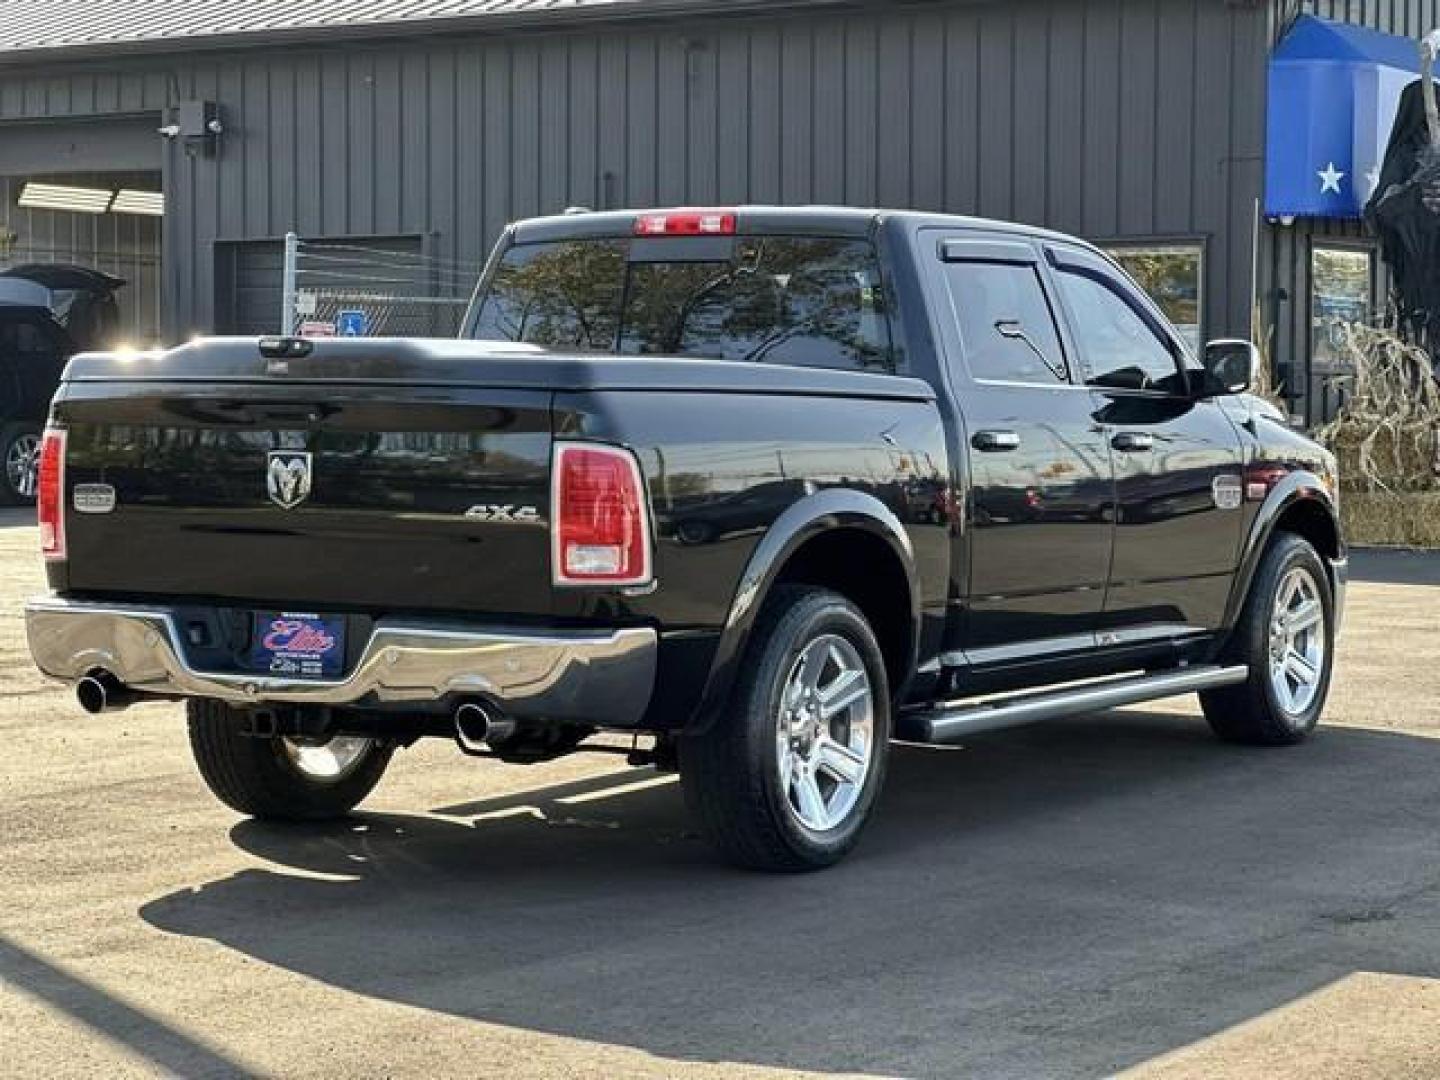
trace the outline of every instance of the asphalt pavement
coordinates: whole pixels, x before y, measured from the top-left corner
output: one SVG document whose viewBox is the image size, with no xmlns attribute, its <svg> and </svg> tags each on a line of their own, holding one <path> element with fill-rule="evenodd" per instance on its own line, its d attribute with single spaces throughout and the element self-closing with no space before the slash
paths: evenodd
<svg viewBox="0 0 1440 1080">
<path fill-rule="evenodd" d="M 10 513 L 0 518 L 0 735 L 8 745 L 0 772 L 0 1072 L 8 1076 L 186 1075 L 505 1077 L 864 1075 L 939 1077 L 1326 1076 L 1440 1076 L 1440 555 L 1359 554 L 1329 725 L 1309 744 L 1292 750 L 1250 751 L 1213 742 L 1191 701 L 1113 712 L 987 737 L 957 751 L 899 750 L 874 825 L 852 860 L 825 874 L 778 878 L 728 870 L 688 828 L 674 779 L 588 757 L 528 768 L 472 762 L 441 742 L 404 753 L 361 814 L 333 827 L 279 828 L 241 820 L 210 798 L 191 766 L 178 708 L 160 704 L 90 719 L 28 666 L 19 601 L 41 587 L 33 529 Z"/>
</svg>

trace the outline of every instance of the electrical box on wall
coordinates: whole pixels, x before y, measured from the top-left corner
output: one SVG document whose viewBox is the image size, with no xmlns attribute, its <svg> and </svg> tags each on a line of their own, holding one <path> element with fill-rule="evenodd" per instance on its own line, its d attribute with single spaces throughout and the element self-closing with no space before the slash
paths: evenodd
<svg viewBox="0 0 1440 1080">
<path fill-rule="evenodd" d="M 218 120 L 218 109 L 215 103 L 206 101 L 186 101 L 178 105 L 177 116 L 181 136 L 187 139 L 209 137 L 212 133 L 209 126 L 211 121 Z"/>
<path fill-rule="evenodd" d="M 174 112 L 175 122 L 167 129 L 162 129 L 183 142 L 187 152 L 193 155 L 213 156 L 223 129 L 217 104 L 211 101 L 193 100 L 179 103 Z"/>
</svg>

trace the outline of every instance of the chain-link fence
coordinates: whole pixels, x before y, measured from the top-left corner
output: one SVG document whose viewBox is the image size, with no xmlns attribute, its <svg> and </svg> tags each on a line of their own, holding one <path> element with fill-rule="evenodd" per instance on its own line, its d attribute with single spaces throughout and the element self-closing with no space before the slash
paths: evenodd
<svg viewBox="0 0 1440 1080">
<path fill-rule="evenodd" d="M 391 238 L 357 241 L 305 241 L 292 236 L 286 238 L 283 327 L 288 332 L 314 336 L 450 337 L 458 335 L 462 319 L 483 264 L 442 258 L 422 252 L 418 238 Z"/>
</svg>

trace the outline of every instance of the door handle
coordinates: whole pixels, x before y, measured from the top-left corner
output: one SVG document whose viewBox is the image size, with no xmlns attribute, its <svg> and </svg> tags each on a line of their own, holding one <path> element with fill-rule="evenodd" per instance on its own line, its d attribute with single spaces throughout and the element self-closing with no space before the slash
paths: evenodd
<svg viewBox="0 0 1440 1080">
<path fill-rule="evenodd" d="M 1111 445 L 1115 450 L 1123 452 L 1147 452 L 1153 449 L 1154 439 L 1152 435 L 1144 432 L 1119 432 L 1112 438 Z"/>
<path fill-rule="evenodd" d="M 1020 438 L 1016 432 L 1007 430 L 985 430 L 976 432 L 972 437 L 971 444 L 975 449 L 984 452 L 1004 452 L 1018 449 L 1020 445 Z"/>
</svg>

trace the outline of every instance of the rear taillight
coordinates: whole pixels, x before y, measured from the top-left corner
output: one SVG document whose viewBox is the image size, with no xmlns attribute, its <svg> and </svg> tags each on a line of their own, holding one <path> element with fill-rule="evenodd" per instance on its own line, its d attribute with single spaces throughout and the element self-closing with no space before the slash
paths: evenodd
<svg viewBox="0 0 1440 1080">
<path fill-rule="evenodd" d="M 634 229 L 636 236 L 680 236 L 733 235 L 736 231 L 737 219 L 733 212 L 714 210 L 684 210 L 641 214 L 636 219 Z"/>
<path fill-rule="evenodd" d="M 552 486 L 553 574 L 556 584 L 644 585 L 652 580 L 652 564 L 649 508 L 639 464 L 629 450 L 589 443 L 559 443 L 555 448 Z"/>
<path fill-rule="evenodd" d="M 37 488 L 37 513 L 43 557 L 48 560 L 57 561 L 66 559 L 66 544 L 64 506 L 64 477 L 66 446 L 66 433 L 64 429 L 51 427 L 45 430 L 42 440 L 39 458 Z"/>
</svg>

